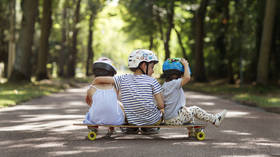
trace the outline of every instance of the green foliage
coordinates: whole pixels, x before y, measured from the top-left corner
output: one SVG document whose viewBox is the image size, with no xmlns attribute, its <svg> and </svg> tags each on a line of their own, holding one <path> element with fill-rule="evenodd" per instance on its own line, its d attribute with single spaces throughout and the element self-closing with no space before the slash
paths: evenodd
<svg viewBox="0 0 280 157">
<path fill-rule="evenodd" d="M 168 6 L 170 5 L 171 0 L 119 0 L 117 5 L 116 1 L 98 0 L 83 0 L 81 3 L 81 21 L 75 25 L 73 20 L 75 5 L 75 1 L 62 0 L 60 1 L 53 1 L 53 9 L 52 13 L 53 25 L 49 41 L 50 46 L 48 60 L 49 65 L 59 65 L 59 60 L 62 54 L 62 49 L 66 52 L 65 59 L 66 60 L 71 47 L 71 40 L 74 26 L 79 28 L 77 48 L 78 53 L 77 58 L 77 70 L 80 74 L 85 72 L 87 53 L 88 21 L 91 13 L 95 15 L 93 42 L 94 60 L 102 56 L 105 56 L 113 59 L 118 69 L 127 70 L 127 56 L 133 49 L 140 48 L 149 48 L 152 40 L 152 50 L 156 52 L 160 60 L 159 64 L 156 67 L 156 74 L 161 74 L 161 67 L 164 57 L 164 49 L 162 32 L 166 32 L 168 26 L 167 19 Z M 243 76 L 243 82 L 251 82 L 255 81 L 256 75 L 256 66 L 258 59 L 258 54 L 261 38 L 265 0 L 257 0 L 253 1 L 249 0 L 239 1 L 234 0 L 216 1 L 209 0 L 205 22 L 204 30 L 205 34 L 204 45 L 204 54 L 207 77 L 218 79 L 228 77 L 230 65 L 236 82 Z M 174 28 L 171 33 L 170 47 L 171 53 L 170 57 L 183 57 L 182 51 L 178 41 L 176 33 L 174 29 L 178 30 L 182 38 L 183 46 L 187 52 L 187 56 L 192 68 L 195 66 L 194 55 L 195 33 L 195 14 L 199 6 L 200 0 L 175 0 Z M 9 19 L 9 9 L 8 5 L 10 1 L 6 0 L 2 0 L 0 4 L 0 38 L 0 62 L 6 63 L 8 59 Z M 277 71 L 280 64 L 280 59 L 279 51 L 280 47 L 279 14 L 280 3 L 277 3 L 277 10 L 269 69 L 269 75 L 273 82 L 278 82 L 280 74 Z M 41 14 L 39 14 L 35 28 L 32 63 L 36 64 L 36 57 L 39 44 L 40 31 L 40 27 L 39 23 Z M 17 33 L 17 37 L 20 27 L 20 23 L 22 11 L 17 0 Z M 62 29 L 64 26 L 66 30 L 66 48 L 62 44 Z M 39 0 L 39 11 L 42 12 L 42 4 L 43 0 Z M 67 10 L 67 16 L 63 19 L 63 9 Z M 66 21 L 65 25 L 62 21 Z"/>
<path fill-rule="evenodd" d="M 222 84 L 215 82 L 211 82 L 213 83 L 193 83 L 185 86 L 185 89 L 190 89 L 196 91 L 205 92 L 211 94 L 222 96 L 224 96 L 233 100 L 252 105 L 254 105 L 262 107 L 269 107 L 280 106 L 280 89 L 279 87 L 271 86 L 262 86 L 242 85 L 243 86 L 236 85 Z"/>
<path fill-rule="evenodd" d="M 123 29 L 126 33 L 130 34 L 130 40 L 140 39 L 141 40 L 145 43 L 145 41 L 149 41 L 149 37 L 154 35 L 156 34 L 157 26 L 154 21 L 156 20 L 155 17 L 153 8 L 154 2 L 149 0 L 120 0 L 120 3 L 123 7 L 121 11 L 123 20 L 127 23 L 126 24 Z"/>
<path fill-rule="evenodd" d="M 26 101 L 31 99 L 37 97 L 45 95 L 49 95 L 51 93 L 58 92 L 62 90 L 63 88 L 64 87 L 59 85 L 53 84 L 43 84 L 37 85 L 30 83 L 22 83 L 18 84 L 7 83 L 3 84 L 0 84 L 1 88 L 0 89 L 0 108 L 3 107 L 8 106 L 15 105 L 18 103 Z"/>
</svg>

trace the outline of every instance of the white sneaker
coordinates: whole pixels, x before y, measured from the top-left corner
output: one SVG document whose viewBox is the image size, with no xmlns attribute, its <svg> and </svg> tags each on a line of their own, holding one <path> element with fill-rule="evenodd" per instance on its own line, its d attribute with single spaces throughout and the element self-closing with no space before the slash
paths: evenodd
<svg viewBox="0 0 280 157">
<path fill-rule="evenodd" d="M 216 118 L 214 123 L 213 124 L 217 127 L 218 127 L 222 124 L 221 123 L 225 117 L 227 112 L 227 110 L 223 110 L 222 112 L 216 114 L 215 116 Z"/>
</svg>

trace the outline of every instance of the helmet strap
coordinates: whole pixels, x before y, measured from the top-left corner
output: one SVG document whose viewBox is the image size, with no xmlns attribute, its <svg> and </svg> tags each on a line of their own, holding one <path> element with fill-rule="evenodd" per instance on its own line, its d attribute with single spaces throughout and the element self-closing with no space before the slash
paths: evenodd
<svg viewBox="0 0 280 157">
<path fill-rule="evenodd" d="M 148 68 L 149 64 L 150 63 L 146 62 L 146 73 L 144 74 L 148 75 Z"/>
<path fill-rule="evenodd" d="M 139 68 L 143 74 L 148 75 L 148 67 L 149 63 L 148 62 L 142 62 L 139 67 Z M 141 65 L 144 63 L 146 64 L 146 72 L 144 72 L 144 71 L 141 67 Z"/>
</svg>

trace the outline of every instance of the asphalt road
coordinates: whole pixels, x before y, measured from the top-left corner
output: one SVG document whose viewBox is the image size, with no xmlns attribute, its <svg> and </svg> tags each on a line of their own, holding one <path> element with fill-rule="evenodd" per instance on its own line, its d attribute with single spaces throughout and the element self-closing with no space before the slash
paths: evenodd
<svg viewBox="0 0 280 157">
<path fill-rule="evenodd" d="M 133 156 L 142 157 L 150 157 L 193 156 L 198 157 L 203 156 L 224 157 L 233 156 L 242 157 L 246 156 L 253 157 L 257 157 L 280 156 L 280 114 L 266 112 L 260 109 L 244 106 L 234 102 L 217 97 L 193 92 L 186 92 L 188 105 L 196 105 L 214 113 L 226 109 L 229 111 L 221 127 L 217 128 L 208 123 L 206 130 L 206 140 L 202 141 L 198 141 L 188 138 L 185 129 L 181 128 L 162 128 L 159 135 L 122 135 L 118 129 L 116 134 L 109 139 L 104 137 L 106 132 L 105 128 L 101 128 L 95 141 L 85 140 L 88 130 L 84 127 L 71 125 L 74 123 L 81 123 L 88 108 L 84 102 L 85 88 L 70 89 L 62 93 L 58 93 L 35 99 L 13 107 L 0 109 L 0 157 L 37 157 L 52 156 L 56 157 L 65 156 L 82 156 L 101 157 L 110 156 L 119 157 Z"/>
</svg>

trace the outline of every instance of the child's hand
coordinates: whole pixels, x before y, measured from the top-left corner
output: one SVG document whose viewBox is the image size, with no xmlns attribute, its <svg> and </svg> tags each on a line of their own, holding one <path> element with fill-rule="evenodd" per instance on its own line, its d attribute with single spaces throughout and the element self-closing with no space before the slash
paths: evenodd
<svg viewBox="0 0 280 157">
<path fill-rule="evenodd" d="M 180 61 L 184 66 L 187 66 L 189 64 L 188 61 L 183 58 L 181 58 Z"/>
<path fill-rule="evenodd" d="M 163 115 L 164 113 L 164 109 L 160 109 L 160 111 Z"/>
</svg>

